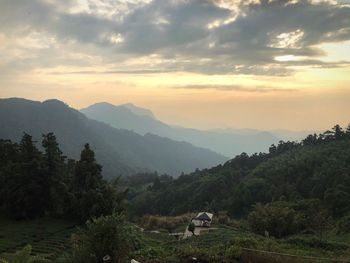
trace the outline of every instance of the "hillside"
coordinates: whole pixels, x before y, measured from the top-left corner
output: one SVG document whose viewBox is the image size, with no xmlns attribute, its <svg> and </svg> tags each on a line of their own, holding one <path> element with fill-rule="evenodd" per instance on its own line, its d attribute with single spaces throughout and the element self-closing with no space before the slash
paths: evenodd
<svg viewBox="0 0 350 263">
<path fill-rule="evenodd" d="M 180 141 L 185 141 L 197 146 L 207 148 L 226 156 L 232 157 L 242 152 L 246 152 L 250 154 L 256 152 L 265 151 L 271 144 L 279 142 L 280 138 L 269 132 L 264 132 L 256 130 L 253 131 L 241 129 L 219 130 L 201 130 L 169 125 L 156 119 L 153 114 L 149 110 L 137 107 L 131 104 L 127 104 L 116 106 L 104 102 L 95 104 L 80 110 L 88 117 L 109 124 L 114 127 L 130 130 L 142 135 L 149 133 Z"/>
<path fill-rule="evenodd" d="M 156 171 L 176 176 L 183 172 L 189 172 L 199 168 L 209 167 L 225 161 L 225 157 L 206 149 L 195 147 L 188 143 L 179 142 L 153 135 L 147 134 L 143 136 L 128 130 L 116 129 L 106 124 L 89 119 L 78 111 L 57 100 L 50 100 L 43 102 L 32 101 L 23 99 L 0 99 L 0 138 L 18 141 L 25 132 L 31 134 L 35 140 L 40 141 L 43 133 L 54 132 L 58 139 L 61 149 L 68 157 L 77 159 L 84 144 L 88 142 L 92 145 L 98 160 L 103 166 L 104 175 L 108 177 L 131 174 L 143 171 Z"/>
<path fill-rule="evenodd" d="M 284 142 L 275 147 L 270 147 L 269 154 L 256 154 L 252 155 L 242 154 L 227 162 L 223 165 L 182 176 L 175 180 L 158 180 L 151 189 L 140 194 L 133 199 L 134 213 L 172 214 L 176 214 L 191 211 L 206 210 L 217 211 L 226 210 L 233 216 L 239 216 L 248 213 L 256 203 L 267 203 L 279 200 L 291 202 L 314 199 L 318 200 L 336 217 L 344 215 L 350 211 L 350 129 L 345 133 L 336 129 L 332 131 L 328 131 L 318 136 L 310 135 L 301 143 Z M 153 207 L 145 207 L 144 203 L 154 203 Z"/>
</svg>

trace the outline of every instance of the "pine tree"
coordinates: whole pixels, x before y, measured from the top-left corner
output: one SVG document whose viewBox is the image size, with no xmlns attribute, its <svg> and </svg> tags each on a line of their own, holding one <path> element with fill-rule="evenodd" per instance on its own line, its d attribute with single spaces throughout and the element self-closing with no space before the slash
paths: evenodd
<svg viewBox="0 0 350 263">
<path fill-rule="evenodd" d="M 75 199 L 72 207 L 78 207 L 80 208 L 75 210 L 77 219 L 83 222 L 93 217 L 98 217 L 102 215 L 108 215 L 115 211 L 116 205 L 116 194 L 115 189 L 102 178 L 102 168 L 96 161 L 94 153 L 90 148 L 89 144 L 86 144 L 81 154 L 80 160 L 76 163 L 74 179 L 73 180 L 73 188 Z"/>
<path fill-rule="evenodd" d="M 48 177 L 50 190 L 50 199 L 49 197 L 50 206 L 49 210 L 54 213 L 61 214 L 64 212 L 66 205 L 68 197 L 68 187 L 67 183 L 68 179 L 64 177 L 66 173 L 65 168 L 65 157 L 59 147 L 59 145 L 54 134 L 53 133 L 49 133 L 43 136 L 42 145 L 45 151 L 43 156 L 46 173 Z"/>
<path fill-rule="evenodd" d="M 44 214 L 48 205 L 49 199 L 49 181 L 47 176 L 44 172 L 42 165 L 42 158 L 41 154 L 35 146 L 31 136 L 25 133 L 19 145 L 18 159 L 21 161 L 16 163 L 12 167 L 12 169 L 6 177 L 6 185 L 7 190 L 4 197 L 5 201 L 5 209 L 11 217 L 18 218 L 33 218 Z"/>
<path fill-rule="evenodd" d="M 75 172 L 74 182 L 73 183 L 75 188 L 85 190 L 97 188 L 101 185 L 102 181 L 102 167 L 96 161 L 94 152 L 91 149 L 89 144 L 85 144 L 83 151 L 82 149 L 80 160 L 76 163 Z"/>
</svg>

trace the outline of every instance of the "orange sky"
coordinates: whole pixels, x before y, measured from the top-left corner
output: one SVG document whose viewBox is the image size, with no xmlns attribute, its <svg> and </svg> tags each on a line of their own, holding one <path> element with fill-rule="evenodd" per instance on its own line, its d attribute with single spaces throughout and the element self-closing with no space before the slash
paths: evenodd
<svg viewBox="0 0 350 263">
<path fill-rule="evenodd" d="M 158 1 L 137 1 L 138 5 L 126 5 L 124 1 L 99 1 L 95 0 L 79 1 L 80 5 L 70 5 L 61 5 L 59 1 L 37 0 L 37 6 L 17 4 L 0 3 L 0 16 L 6 12 L 12 15 L 0 29 L 0 97 L 20 97 L 36 100 L 56 98 L 64 101 L 74 108 L 80 108 L 102 101 L 118 104 L 129 102 L 148 108 L 160 119 L 168 123 L 190 127 L 205 128 L 231 127 L 264 129 L 323 130 L 337 123 L 346 126 L 350 121 L 350 31 L 343 22 L 345 18 L 339 17 L 339 23 L 329 22 L 329 30 L 316 37 L 308 17 L 323 12 L 334 12 L 336 17 L 339 8 L 350 14 L 348 5 L 334 5 L 326 1 L 322 4 L 309 3 L 313 9 L 305 13 L 305 21 L 300 17 L 300 24 L 283 25 L 282 30 L 278 23 L 272 25 L 253 20 L 255 8 L 261 8 L 257 0 L 254 7 L 239 1 L 232 8 L 210 0 L 202 7 L 203 1 L 194 1 L 189 4 L 181 1 L 177 4 L 166 1 L 157 3 L 157 18 L 149 6 Z M 42 9 L 58 19 L 64 15 L 66 20 L 60 24 L 49 17 L 38 17 L 48 20 L 45 27 L 37 23 L 32 13 L 24 18 L 20 11 L 26 11 Z M 290 8 L 300 14 L 298 0 L 287 6 L 272 5 L 260 12 L 273 12 Z M 245 27 L 258 22 L 264 35 L 250 34 Z M 147 29 L 163 38 L 152 43 L 153 39 L 143 35 Z M 230 33 L 242 36 L 242 40 L 225 40 Z M 148 18 L 152 18 L 151 26 L 143 27 Z M 192 15 L 186 15 L 182 8 L 193 11 Z M 204 22 L 200 12 L 207 15 L 209 20 Z M 106 13 L 111 7 L 115 7 L 115 13 Z M 246 45 L 255 47 L 246 53 Z M 91 33 L 102 39 L 90 38 Z M 87 35 L 83 32 L 89 24 Z M 241 28 L 246 30 L 241 33 L 236 32 Z M 177 34 L 177 38 L 172 39 L 172 34 Z M 138 12 L 138 16 L 134 18 L 132 14 Z M 105 34 L 110 34 L 107 42 Z M 261 21 L 266 22 L 262 14 Z M 208 23 L 204 29 L 202 23 Z"/>
</svg>

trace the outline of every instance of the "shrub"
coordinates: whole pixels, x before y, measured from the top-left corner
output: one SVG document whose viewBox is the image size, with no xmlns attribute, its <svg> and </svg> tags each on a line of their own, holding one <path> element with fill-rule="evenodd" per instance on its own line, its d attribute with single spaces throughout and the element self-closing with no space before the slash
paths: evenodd
<svg viewBox="0 0 350 263">
<path fill-rule="evenodd" d="M 30 245 L 26 245 L 24 248 L 18 251 L 13 255 L 12 255 L 5 259 L 0 258 L 0 263 L 31 263 L 38 262 L 36 263 L 43 262 L 49 262 L 47 261 L 41 257 L 37 256 L 32 256 L 31 254 L 32 250 L 32 246 Z"/>
<path fill-rule="evenodd" d="M 241 238 L 237 238 L 230 241 L 231 246 L 232 245 L 236 245 L 240 247 L 249 248 L 254 248 L 254 249 L 258 247 L 258 243 L 260 243 L 255 238 L 251 238 L 243 237 Z"/>
<path fill-rule="evenodd" d="M 183 215 L 170 217 L 149 215 L 144 215 L 140 220 L 140 225 L 144 228 L 148 230 L 163 229 L 165 229 L 171 232 L 177 227 L 181 225 L 181 224 L 188 223 L 191 219 L 192 218 L 190 214 L 185 214 Z"/>
<path fill-rule="evenodd" d="M 239 259 L 241 255 L 242 251 L 241 245 L 240 247 L 238 244 L 235 244 L 231 246 L 225 251 L 225 258 L 232 259 Z"/>
<path fill-rule="evenodd" d="M 89 220 L 86 224 L 86 229 L 80 229 L 77 234 L 73 238 L 73 249 L 72 262 L 88 263 L 103 262 L 103 256 L 109 255 L 113 263 L 123 262 L 129 255 L 133 249 L 133 236 L 136 240 L 133 229 L 125 219 L 123 215 L 118 214 L 114 214 L 110 216 L 103 216 L 96 219 Z"/>
<path fill-rule="evenodd" d="M 337 231 L 339 234 L 344 233 L 350 233 L 350 215 L 349 215 L 342 217 L 337 223 Z"/>
<path fill-rule="evenodd" d="M 276 205 L 269 203 L 271 204 L 264 205 L 258 204 L 254 207 L 254 211 L 250 213 L 248 217 L 248 221 L 249 225 L 253 232 L 263 235 L 268 234 L 280 238 L 295 233 L 298 229 L 298 225 L 297 214 L 294 209 L 288 207 L 284 207 Z"/>
</svg>

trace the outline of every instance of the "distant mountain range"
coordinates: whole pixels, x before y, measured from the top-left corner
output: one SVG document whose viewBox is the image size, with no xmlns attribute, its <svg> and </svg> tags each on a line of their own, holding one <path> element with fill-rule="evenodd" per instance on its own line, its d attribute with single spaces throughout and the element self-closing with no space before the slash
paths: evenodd
<svg viewBox="0 0 350 263">
<path fill-rule="evenodd" d="M 141 135 L 149 134 L 149 133 L 179 141 L 186 141 L 196 146 L 210 149 L 225 156 L 232 157 L 243 152 L 249 153 L 262 152 L 266 152 L 271 144 L 276 143 L 280 140 L 298 140 L 303 138 L 310 132 L 295 132 L 279 130 L 269 132 L 252 129 L 222 129 L 202 130 L 173 126 L 156 119 L 150 110 L 141 108 L 131 104 L 125 104 L 117 106 L 105 102 L 101 102 L 80 110 L 88 117 L 106 123 L 116 128 L 131 130 Z"/>
<path fill-rule="evenodd" d="M 54 132 L 60 144 L 61 149 L 68 157 L 77 159 L 85 143 L 90 143 L 96 154 L 97 159 L 103 166 L 104 176 L 111 177 L 122 175 L 128 175 L 143 171 L 156 171 L 176 176 L 183 172 L 187 173 L 199 168 L 208 168 L 228 160 L 227 158 L 210 150 L 193 146 L 192 144 L 185 142 L 180 142 L 148 133 L 148 123 L 159 123 L 150 111 L 128 104 L 122 105 L 117 107 L 104 104 L 100 104 L 83 111 L 89 118 L 80 112 L 57 100 L 49 100 L 41 102 L 15 98 L 10 99 L 0 99 L 0 138 L 19 141 L 24 132 L 32 135 L 39 145 L 43 133 Z M 101 105 L 103 110 L 99 114 L 106 114 L 105 123 L 92 120 L 93 109 L 99 109 Z M 106 123 L 113 123 L 114 128 Z M 139 130 L 144 126 L 143 133 Z M 136 127 L 131 127 L 133 122 Z M 109 106 L 110 111 L 106 111 Z M 129 130 L 135 130 L 137 133 Z"/>
</svg>

